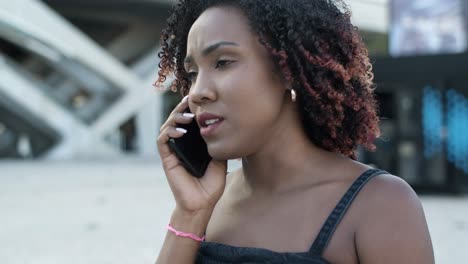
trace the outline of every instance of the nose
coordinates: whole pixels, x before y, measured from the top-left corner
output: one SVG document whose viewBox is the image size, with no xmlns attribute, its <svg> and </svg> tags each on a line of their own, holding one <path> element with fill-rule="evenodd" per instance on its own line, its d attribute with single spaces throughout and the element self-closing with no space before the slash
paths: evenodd
<svg viewBox="0 0 468 264">
<path fill-rule="evenodd" d="M 213 82 L 210 77 L 204 77 L 200 72 L 195 82 L 190 88 L 189 92 L 189 96 L 190 100 L 193 104 L 200 105 L 216 100 L 217 96 L 214 83 Z"/>
</svg>

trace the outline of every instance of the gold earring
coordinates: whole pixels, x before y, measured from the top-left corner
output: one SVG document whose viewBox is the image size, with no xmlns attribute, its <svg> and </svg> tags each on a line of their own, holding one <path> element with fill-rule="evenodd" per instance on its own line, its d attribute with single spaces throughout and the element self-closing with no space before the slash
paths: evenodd
<svg viewBox="0 0 468 264">
<path fill-rule="evenodd" d="M 292 102 L 295 102 L 296 100 L 296 93 L 294 89 L 289 90 L 291 91 L 291 98 Z"/>
</svg>

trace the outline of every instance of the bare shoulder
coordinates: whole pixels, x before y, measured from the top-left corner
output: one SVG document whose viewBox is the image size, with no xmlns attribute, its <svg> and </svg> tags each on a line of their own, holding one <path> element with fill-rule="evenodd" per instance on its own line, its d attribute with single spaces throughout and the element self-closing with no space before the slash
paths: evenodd
<svg viewBox="0 0 468 264">
<path fill-rule="evenodd" d="M 369 210 L 370 213 L 382 210 L 384 210 L 379 208 L 390 206 L 399 205 L 393 209 L 403 209 L 406 207 L 410 207 L 413 209 L 420 208 L 421 204 L 418 196 L 417 195 L 408 183 L 399 177 L 389 174 L 381 174 L 371 179 L 364 188 L 361 195 L 371 199 L 366 199 L 366 204 L 372 207 L 373 210 Z"/>
<path fill-rule="evenodd" d="M 360 205 L 361 216 L 356 232 L 355 238 L 356 246 L 359 257 L 361 263 L 410 263 L 414 264 L 423 263 L 434 263 L 432 245 L 423 209 L 420 200 L 414 191 L 405 181 L 398 177 L 387 174 L 383 174 L 375 177 L 366 185 L 357 199 Z"/>
</svg>

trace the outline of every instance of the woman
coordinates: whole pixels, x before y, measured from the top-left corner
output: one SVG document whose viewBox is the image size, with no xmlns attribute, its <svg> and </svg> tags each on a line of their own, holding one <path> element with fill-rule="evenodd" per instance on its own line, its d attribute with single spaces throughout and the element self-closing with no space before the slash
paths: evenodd
<svg viewBox="0 0 468 264">
<path fill-rule="evenodd" d="M 176 201 L 168 232 L 157 263 L 425 263 L 433 263 L 433 252 L 425 217 L 418 198 L 408 185 L 400 179 L 356 161 L 356 148 L 361 146 L 369 150 L 374 149 L 373 140 L 379 136 L 371 69 L 366 49 L 343 4 L 327 0 L 240 0 L 236 1 L 208 0 L 187 0 L 178 2 L 162 35 L 162 50 L 158 86 L 173 72 L 176 77 L 172 88 L 182 90 L 187 96 L 179 103 L 163 126 L 158 141 L 158 148 L 168 180 Z M 195 178 L 186 171 L 168 145 L 169 138 L 183 137 L 186 131 L 177 125 L 197 122 L 213 159 L 203 177 Z M 226 160 L 242 158 L 242 168 L 226 175 Z M 188 106 L 194 115 L 182 114 Z"/>
</svg>

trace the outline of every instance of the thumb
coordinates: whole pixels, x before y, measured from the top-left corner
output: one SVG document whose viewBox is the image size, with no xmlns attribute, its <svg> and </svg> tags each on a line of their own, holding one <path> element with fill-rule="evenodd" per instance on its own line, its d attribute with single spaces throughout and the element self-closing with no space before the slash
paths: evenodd
<svg viewBox="0 0 468 264">
<path fill-rule="evenodd" d="M 212 160 L 209 164 L 204 176 L 199 179 L 201 183 L 212 188 L 214 188 L 219 185 L 225 183 L 227 172 L 227 161 L 225 160 Z"/>
<path fill-rule="evenodd" d="M 217 174 L 223 173 L 223 175 L 225 175 L 227 171 L 227 161 L 225 160 L 212 160 L 209 165 L 207 169 L 207 173 L 209 173 L 213 172 Z"/>
</svg>

